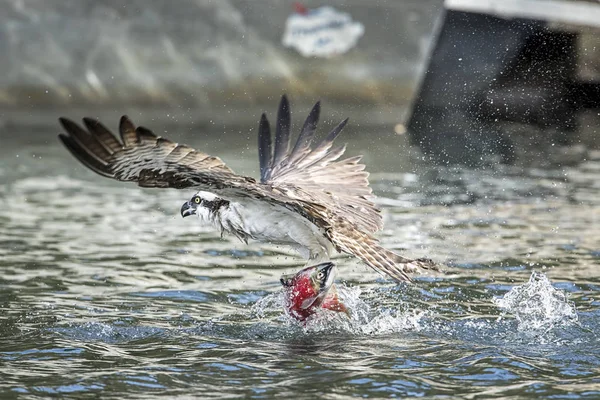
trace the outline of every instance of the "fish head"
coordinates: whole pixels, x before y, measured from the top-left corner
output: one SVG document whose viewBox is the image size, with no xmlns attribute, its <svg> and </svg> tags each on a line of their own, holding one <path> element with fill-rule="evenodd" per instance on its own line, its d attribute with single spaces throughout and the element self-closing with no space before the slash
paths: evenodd
<svg viewBox="0 0 600 400">
<path fill-rule="evenodd" d="M 329 290 L 334 286 L 335 274 L 335 266 L 332 262 L 327 262 L 305 268 L 292 275 L 285 275 L 281 277 L 281 282 L 284 287 L 286 307 L 286 310 L 297 319 L 301 320 L 305 319 L 316 311 L 327 297 Z"/>
</svg>

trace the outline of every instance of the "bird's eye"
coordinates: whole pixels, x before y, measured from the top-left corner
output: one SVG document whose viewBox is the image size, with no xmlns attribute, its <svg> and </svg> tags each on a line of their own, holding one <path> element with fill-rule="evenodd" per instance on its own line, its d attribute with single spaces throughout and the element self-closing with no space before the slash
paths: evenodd
<svg viewBox="0 0 600 400">
<path fill-rule="evenodd" d="M 196 197 L 193 199 L 194 203 L 199 204 L 201 203 L 201 199 L 200 197 Z"/>
</svg>

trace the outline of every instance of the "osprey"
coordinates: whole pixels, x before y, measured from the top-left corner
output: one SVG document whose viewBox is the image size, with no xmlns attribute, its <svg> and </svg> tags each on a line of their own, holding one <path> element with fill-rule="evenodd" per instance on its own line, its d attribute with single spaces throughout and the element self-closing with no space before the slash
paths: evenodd
<svg viewBox="0 0 600 400">
<path fill-rule="evenodd" d="M 189 147 L 157 136 L 148 129 L 135 126 L 126 115 L 121 118 L 119 126 L 121 141 L 96 119 L 83 118 L 85 129 L 67 118 L 58 119 L 66 133 L 58 136 L 66 148 L 83 164 L 100 175 L 122 181 L 132 181 L 143 187 L 189 189 L 197 191 L 181 208 L 182 217 L 195 216 L 205 223 L 211 224 L 222 233 L 232 234 L 247 243 L 249 239 L 292 246 L 312 265 L 328 261 L 334 250 L 356 256 L 378 272 L 386 274 L 398 281 L 410 281 L 407 273 L 422 268 L 430 268 L 435 265 L 428 259 L 407 259 L 380 246 L 373 234 L 382 229 L 382 216 L 371 200 L 372 194 L 364 164 L 360 164 L 361 155 L 340 160 L 345 151 L 345 146 L 333 147 L 333 142 L 347 123 L 347 118 L 339 124 L 316 146 L 312 146 L 320 111 L 320 102 L 316 103 L 306 119 L 293 147 L 290 146 L 291 119 L 289 102 L 284 94 L 279 106 L 273 144 L 269 122 L 265 114 L 261 116 L 258 132 L 260 180 L 235 174 L 222 160 Z"/>
</svg>

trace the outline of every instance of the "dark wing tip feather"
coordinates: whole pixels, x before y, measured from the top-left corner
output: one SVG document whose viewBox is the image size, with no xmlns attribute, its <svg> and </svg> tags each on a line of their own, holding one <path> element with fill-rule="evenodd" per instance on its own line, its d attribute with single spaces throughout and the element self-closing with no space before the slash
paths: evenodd
<svg viewBox="0 0 600 400">
<path fill-rule="evenodd" d="M 78 124 L 71 120 L 65 117 L 59 117 L 59 122 L 65 131 L 69 133 L 69 135 L 73 135 L 73 132 L 77 132 L 77 131 L 82 129 Z M 60 134 L 63 136 L 65 135 Z"/>
<path fill-rule="evenodd" d="M 119 132 L 124 146 L 129 147 L 134 145 L 138 140 L 138 136 L 136 132 L 136 128 L 132 121 L 125 115 L 123 115 L 120 120 L 119 125 Z"/>
<path fill-rule="evenodd" d="M 127 124 L 129 127 L 129 129 L 131 129 L 135 130 L 135 126 L 131 120 L 127 115 L 122 115 L 119 121 L 119 127 L 125 127 Z"/>
<path fill-rule="evenodd" d="M 279 107 L 280 110 L 284 108 L 287 108 L 289 111 L 289 100 L 286 94 L 283 94 L 281 97 Z"/>
<path fill-rule="evenodd" d="M 88 130 L 88 131 L 92 132 L 96 130 L 100 126 L 102 126 L 102 124 L 96 119 L 88 117 L 84 117 L 83 120 L 84 124 Z"/>
<path fill-rule="evenodd" d="M 152 141 L 156 141 L 157 137 L 151 130 L 141 126 L 135 129 L 135 132 L 137 137 L 137 141 L 140 142 L 147 140 Z"/>
<path fill-rule="evenodd" d="M 321 102 L 320 100 L 315 103 L 315 104 L 311 110 L 305 122 L 305 126 L 309 123 L 315 126 L 316 126 L 318 122 L 320 117 Z"/>
<path fill-rule="evenodd" d="M 61 125 L 65 130 L 67 129 L 66 126 L 67 125 L 70 123 L 74 123 L 71 120 L 65 117 L 59 117 L 58 120 Z M 63 134 L 59 134 L 59 138 L 61 136 L 65 136 Z"/>
<path fill-rule="evenodd" d="M 274 150 L 272 167 L 275 167 L 287 155 L 289 148 L 289 142 L 291 122 L 291 115 L 289 102 L 287 96 L 284 94 L 281 99 L 279 106 L 277 117 L 277 121 L 275 137 L 275 148 Z"/>
<path fill-rule="evenodd" d="M 157 137 L 156 140 L 156 146 L 161 146 L 165 144 L 166 143 L 174 143 L 170 140 L 162 137 Z M 181 145 L 180 145 L 178 146 L 183 146 Z"/>
<path fill-rule="evenodd" d="M 262 113 L 259 124 L 258 139 L 260 172 L 261 178 L 261 182 L 266 182 L 269 178 L 269 174 L 272 161 L 272 148 L 270 125 L 265 113 Z"/>
<path fill-rule="evenodd" d="M 74 123 L 70 123 L 68 132 L 71 138 L 75 140 L 80 146 L 84 150 L 91 156 L 96 158 L 100 162 L 105 165 L 107 160 L 114 151 L 114 142 L 118 148 L 119 145 L 113 135 L 103 126 L 98 122 L 89 118 L 84 118 L 84 123 L 88 130 L 87 131 L 83 129 L 78 125 Z M 104 134 L 109 136 L 108 142 L 103 141 Z"/>
<path fill-rule="evenodd" d="M 350 118 L 346 118 L 337 125 L 328 135 L 326 139 L 328 141 L 332 141 L 337 137 L 347 124 Z"/>
<path fill-rule="evenodd" d="M 99 174 L 106 177 L 114 177 L 103 163 L 102 163 L 78 143 L 76 139 L 68 135 L 63 134 L 59 134 L 58 137 L 71 154 L 87 167 Z M 68 130 L 69 123 L 74 124 L 71 120 L 61 118 L 60 121 L 67 132 L 71 132 Z M 63 119 L 67 123 L 63 125 Z"/>
<path fill-rule="evenodd" d="M 108 152 L 109 155 L 119 151 L 123 146 L 111 131 L 96 119 L 90 118 L 83 118 L 83 121 L 88 131 L 85 135 L 92 138 L 90 143 L 89 139 L 85 146 L 87 150 L 91 150 L 98 154 L 98 149 L 103 147 L 104 151 L 100 150 L 104 155 L 103 160 Z"/>
<path fill-rule="evenodd" d="M 120 119 L 119 128 L 123 143 L 119 142 L 116 136 L 96 120 L 88 118 L 83 120 L 88 130 L 66 118 L 58 119 L 65 131 L 58 137 L 71 154 L 84 165 L 100 175 L 122 181 L 132 181 L 143 187 L 182 188 L 193 186 L 219 189 L 225 187 L 232 187 L 240 181 L 240 177 L 236 175 L 219 159 L 186 146 L 176 144 L 166 139 L 157 138 L 150 130 L 142 127 L 136 128 L 126 115 Z"/>
<path fill-rule="evenodd" d="M 305 121 L 303 127 L 294 147 L 292 151 L 292 155 L 299 151 L 300 151 L 309 146 L 312 140 L 312 138 L 316 130 L 317 126 L 320 116 L 320 101 L 318 101 L 313 107 L 310 112 Z"/>
</svg>

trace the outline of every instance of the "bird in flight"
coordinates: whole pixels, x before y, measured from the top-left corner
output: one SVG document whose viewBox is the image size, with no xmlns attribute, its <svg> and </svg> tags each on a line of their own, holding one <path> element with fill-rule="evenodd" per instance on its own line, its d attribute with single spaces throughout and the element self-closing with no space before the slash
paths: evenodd
<svg viewBox="0 0 600 400">
<path fill-rule="evenodd" d="M 142 187 L 186 189 L 196 191 L 192 198 L 183 204 L 180 212 L 183 217 L 194 216 L 223 233 L 230 233 L 246 243 L 250 240 L 288 245 L 296 249 L 311 265 L 329 261 L 334 250 L 356 256 L 373 269 L 398 281 L 410 281 L 408 273 L 436 266 L 431 260 L 406 258 L 382 247 L 373 235 L 383 227 L 381 214 L 372 201 L 372 194 L 364 164 L 360 163 L 361 156 L 340 159 L 345 151 L 345 146 L 334 146 L 334 141 L 346 124 L 348 119 L 341 122 L 314 147 L 313 141 L 320 113 L 320 102 L 316 103 L 308 115 L 294 144 L 290 145 L 291 114 L 288 100 L 285 94 L 280 101 L 273 142 L 269 122 L 265 114 L 261 116 L 258 132 L 260 180 L 236 174 L 219 158 L 157 136 L 148 129 L 135 126 L 127 116 L 121 117 L 119 128 L 120 140 L 96 119 L 83 118 L 85 128 L 66 118 L 59 119 L 65 133 L 59 135 L 60 140 L 81 163 L 100 175 L 117 180 L 135 182 Z"/>
</svg>

